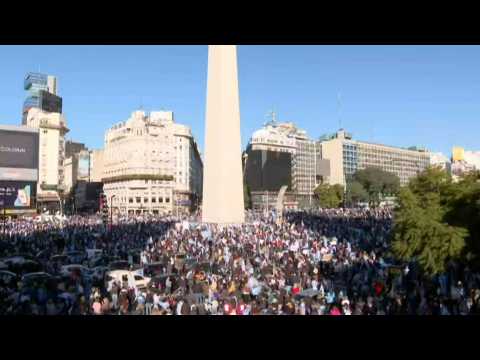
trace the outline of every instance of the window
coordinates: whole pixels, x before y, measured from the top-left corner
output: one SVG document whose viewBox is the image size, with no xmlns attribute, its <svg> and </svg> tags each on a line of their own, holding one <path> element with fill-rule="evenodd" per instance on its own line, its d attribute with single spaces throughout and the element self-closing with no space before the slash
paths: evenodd
<svg viewBox="0 0 480 360">
<path fill-rule="evenodd" d="M 141 198 L 140 197 L 136 197 L 136 203 L 141 203 Z"/>
<path fill-rule="evenodd" d="M 144 203 L 148 203 L 148 199 L 146 196 L 144 199 Z"/>
<path fill-rule="evenodd" d="M 129 203 L 133 203 L 133 198 L 129 198 Z"/>
<path fill-rule="evenodd" d="M 142 281 L 144 278 L 143 277 L 139 275 L 135 275 L 134 277 L 135 281 Z"/>
<path fill-rule="evenodd" d="M 163 197 L 159 197 L 159 203 L 163 203 Z"/>
<path fill-rule="evenodd" d="M 152 203 L 156 203 L 156 198 L 154 197 L 152 197 L 151 200 Z"/>
<path fill-rule="evenodd" d="M 170 198 L 166 197 L 168 198 L 165 198 L 165 202 L 168 203 L 170 202 Z"/>
</svg>

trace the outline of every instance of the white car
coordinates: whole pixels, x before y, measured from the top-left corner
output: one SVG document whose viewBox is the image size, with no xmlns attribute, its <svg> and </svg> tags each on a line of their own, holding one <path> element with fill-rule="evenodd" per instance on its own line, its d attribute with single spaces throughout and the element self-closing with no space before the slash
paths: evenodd
<svg viewBox="0 0 480 360">
<path fill-rule="evenodd" d="M 124 270 L 116 270 L 112 271 L 106 273 L 105 280 L 105 285 L 108 291 L 112 288 L 113 283 L 116 282 L 123 284 L 123 282 L 127 282 L 129 287 L 133 287 L 137 289 L 146 289 L 151 280 L 151 278 L 143 276 L 135 272 Z"/>
<path fill-rule="evenodd" d="M 60 272 L 62 276 L 70 276 L 74 273 L 80 273 L 82 277 L 87 277 L 91 276 L 91 271 L 86 267 L 82 265 L 75 264 L 73 265 L 68 265 L 62 266 Z"/>
</svg>

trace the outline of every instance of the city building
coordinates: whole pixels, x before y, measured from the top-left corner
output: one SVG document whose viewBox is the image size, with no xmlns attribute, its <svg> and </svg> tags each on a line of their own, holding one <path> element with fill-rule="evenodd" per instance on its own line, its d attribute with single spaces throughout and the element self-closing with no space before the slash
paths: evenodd
<svg viewBox="0 0 480 360">
<path fill-rule="evenodd" d="M 90 152 L 84 146 L 83 149 L 73 153 L 71 151 L 69 157 L 64 158 L 64 186 L 65 194 L 70 193 L 75 187 L 78 181 L 90 182 Z"/>
<path fill-rule="evenodd" d="M 430 153 L 430 165 L 435 167 L 439 167 L 449 173 L 451 172 L 451 163 L 449 158 L 442 153 L 432 153 L 434 152 Z"/>
<path fill-rule="evenodd" d="M 90 180 L 88 181 L 95 182 L 101 182 L 103 177 L 103 156 L 104 152 L 103 149 L 98 149 L 94 150 L 90 150 Z"/>
<path fill-rule="evenodd" d="M 23 106 L 22 124 L 27 126 L 27 116 L 30 109 L 35 108 L 48 112 L 57 113 L 62 113 L 62 98 L 58 96 L 57 91 L 58 86 L 56 77 L 39 73 L 29 72 L 24 79 L 24 88 L 28 93 L 28 94 Z"/>
<path fill-rule="evenodd" d="M 421 148 L 413 147 L 407 149 L 360 141 L 353 140 L 351 135 L 342 129 L 332 136 L 325 137 L 320 141 L 322 158 L 330 160 L 330 170 L 329 183 L 332 185 L 337 184 L 346 185 L 346 181 L 354 175 L 356 171 L 370 167 L 376 167 L 388 172 L 394 173 L 399 177 L 401 185 L 406 185 L 410 179 L 428 167 L 430 163 L 430 153 L 426 150 Z"/>
<path fill-rule="evenodd" d="M 26 125 L 27 127 L 34 128 L 39 130 L 39 174 L 37 190 L 37 199 L 40 209 L 45 210 L 61 210 L 61 202 L 65 188 L 64 159 L 65 161 L 65 135 L 69 130 L 67 126 L 65 117 L 60 113 L 50 113 L 37 108 L 32 108 L 28 111 Z"/>
<path fill-rule="evenodd" d="M 78 143 L 71 140 L 67 140 L 65 143 L 65 157 L 68 158 L 72 156 L 74 154 L 78 154 L 80 151 L 85 150 L 87 149 L 84 143 Z"/>
<path fill-rule="evenodd" d="M 306 207 L 311 206 L 312 202 L 313 191 L 321 180 L 317 173 L 317 143 L 313 140 L 309 139 L 305 131 L 297 128 L 293 123 L 277 123 L 273 113 L 273 118 L 262 128 L 254 132 L 250 140 L 245 153 L 244 169 L 246 182 L 250 189 L 253 208 L 273 208 L 279 191 L 283 185 L 288 186 L 286 197 L 287 201 L 286 208 Z"/>
<path fill-rule="evenodd" d="M 142 111 L 135 111 L 128 120 L 117 124 L 106 131 L 103 157 L 97 152 L 93 167 L 101 168 L 97 164 L 103 160 L 103 173 L 102 180 L 109 205 L 115 213 L 128 214 L 141 214 L 148 213 L 153 214 L 181 212 L 187 212 L 198 205 L 202 188 L 203 165 L 197 145 L 190 130 L 187 126 L 175 123 L 172 112 L 168 111 L 152 112 L 148 115 Z"/>
<path fill-rule="evenodd" d="M 100 203 L 100 196 L 103 191 L 103 183 L 99 182 L 89 182 L 84 180 L 80 180 L 76 182 L 75 190 L 73 196 L 73 200 L 71 207 L 73 213 L 95 213 L 99 211 Z"/>
<path fill-rule="evenodd" d="M 1 209 L 0 216 L 8 216 L 31 215 L 36 214 L 36 195 L 38 176 L 38 167 L 39 157 L 38 153 L 39 133 L 38 129 L 33 129 L 23 126 L 2 125 L 0 128 L 0 205 Z"/>
<path fill-rule="evenodd" d="M 458 180 L 458 178 L 464 174 L 467 174 L 473 171 L 480 171 L 480 151 L 465 151 L 465 149 L 461 147 L 453 147 L 452 152 L 452 156 L 451 171 L 454 181 Z"/>
<path fill-rule="evenodd" d="M 475 170 L 476 170 L 480 171 L 480 151 L 465 151 L 464 155 L 464 159 L 467 164 L 469 164 L 475 168 Z"/>
</svg>

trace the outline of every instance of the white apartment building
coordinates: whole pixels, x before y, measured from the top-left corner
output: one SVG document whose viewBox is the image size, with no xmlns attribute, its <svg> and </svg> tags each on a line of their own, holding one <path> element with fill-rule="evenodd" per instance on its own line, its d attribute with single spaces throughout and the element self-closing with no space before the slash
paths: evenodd
<svg viewBox="0 0 480 360">
<path fill-rule="evenodd" d="M 464 159 L 466 163 L 474 167 L 475 169 L 480 171 L 480 151 L 465 151 L 464 154 Z"/>
<path fill-rule="evenodd" d="M 142 111 L 135 111 L 127 121 L 117 124 L 107 131 L 105 135 L 105 147 L 103 153 L 103 175 L 102 179 L 109 206 L 113 207 L 114 211 L 123 214 L 142 214 L 146 213 L 155 214 L 179 212 L 185 212 L 198 203 L 202 188 L 203 167 L 197 145 L 190 130 L 187 126 L 174 123 L 173 112 L 168 111 L 152 112 L 148 115 Z"/>
<path fill-rule="evenodd" d="M 330 175 L 329 182 L 331 185 L 338 184 L 345 186 L 347 178 L 352 175 L 358 170 L 364 169 L 368 167 L 376 167 L 388 172 L 396 174 L 400 179 L 401 186 L 406 185 L 411 178 L 428 167 L 430 163 L 430 153 L 423 149 L 411 148 L 407 149 L 353 140 L 351 136 L 342 129 L 329 139 L 321 142 L 321 148 L 322 158 L 330 160 Z"/>
<path fill-rule="evenodd" d="M 318 184 L 316 180 L 316 144 L 314 140 L 309 139 L 305 131 L 298 128 L 291 122 L 283 123 L 277 123 L 274 119 L 253 134 L 248 146 L 252 151 L 257 150 L 264 150 L 278 152 L 287 152 L 292 154 L 292 167 L 291 171 L 292 177 L 292 191 L 295 195 L 295 199 L 306 202 L 311 201 L 314 189 Z"/>
<path fill-rule="evenodd" d="M 451 163 L 448 157 L 446 156 L 442 153 L 441 152 L 435 153 L 431 152 L 433 153 L 430 153 L 430 165 L 435 167 L 439 167 L 444 170 L 448 172 L 452 171 L 451 170 Z"/>
<path fill-rule="evenodd" d="M 49 203 L 58 204 L 60 198 L 59 193 L 63 192 L 65 183 L 63 164 L 65 155 L 65 135 L 69 130 L 67 127 L 65 117 L 59 113 L 51 113 L 45 112 L 37 108 L 31 108 L 28 112 L 26 122 L 26 126 L 33 128 L 39 129 L 39 175 L 37 193 L 37 203 L 42 204 Z"/>
</svg>

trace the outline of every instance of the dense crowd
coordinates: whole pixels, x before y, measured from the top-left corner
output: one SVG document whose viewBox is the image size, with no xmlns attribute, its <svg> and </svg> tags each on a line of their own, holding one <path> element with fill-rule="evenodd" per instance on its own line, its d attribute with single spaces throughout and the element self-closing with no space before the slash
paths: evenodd
<svg viewBox="0 0 480 360">
<path fill-rule="evenodd" d="M 248 213 L 245 225 L 208 225 L 199 223 L 197 217 L 181 218 L 119 218 L 111 229 L 103 226 L 97 217 L 73 217 L 63 220 L 39 222 L 29 219 L 9 221 L 2 239 L 0 262 L 8 263 L 8 269 L 0 271 L 0 314 L 65 314 L 228 315 L 377 315 L 404 314 L 463 315 L 480 313 L 480 275 L 452 262 L 445 274 L 431 278 L 423 276 L 415 263 L 398 263 L 389 254 L 389 245 L 393 214 L 387 209 L 336 209 L 311 212 L 288 212 L 280 223 L 274 214 Z M 149 279 L 148 285 L 140 288 L 127 281 L 105 281 L 108 274 L 123 259 L 129 270 Z M 70 276 L 61 275 L 61 266 L 54 259 L 66 257 L 70 263 L 80 263 L 90 268 L 102 269 L 101 276 L 95 277 L 73 272 Z M 90 249 L 101 250 L 102 255 L 93 261 L 84 254 Z M 26 272 L 41 272 L 52 275 L 30 279 Z M 21 265 L 15 268 L 15 257 Z"/>
</svg>

